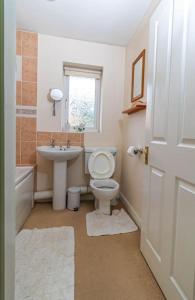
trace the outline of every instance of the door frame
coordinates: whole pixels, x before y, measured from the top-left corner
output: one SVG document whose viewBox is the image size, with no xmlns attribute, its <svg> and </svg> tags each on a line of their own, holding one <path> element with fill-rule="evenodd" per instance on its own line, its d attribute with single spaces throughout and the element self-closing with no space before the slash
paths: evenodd
<svg viewBox="0 0 195 300">
<path fill-rule="evenodd" d="M 1 1 L 0 4 L 0 237 L 1 241 L 0 246 L 0 272 L 1 276 L 0 283 L 0 299 L 4 299 L 4 1 Z"/>
<path fill-rule="evenodd" d="M 4 1 L 1 1 L 0 4 L 0 276 L 0 299 L 4 299 L 4 275 L 3 277 L 4 271 Z"/>
<path fill-rule="evenodd" d="M 16 106 L 15 102 L 16 96 L 15 89 L 16 83 L 15 79 L 16 65 L 16 41 L 16 23 L 15 19 L 16 13 L 16 5 L 15 0 L 1 0 L 0 3 L 0 89 L 0 169 L 0 273 L 0 299 L 5 300 L 14 300 L 15 270 L 15 200 L 15 169 L 16 165 L 15 152 L 15 134 L 15 124 Z"/>
</svg>

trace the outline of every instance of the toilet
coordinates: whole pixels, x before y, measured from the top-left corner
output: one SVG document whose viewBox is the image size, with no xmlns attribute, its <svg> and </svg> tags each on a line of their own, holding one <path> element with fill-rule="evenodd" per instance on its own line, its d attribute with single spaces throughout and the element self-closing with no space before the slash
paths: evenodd
<svg viewBox="0 0 195 300">
<path fill-rule="evenodd" d="M 110 210 L 111 205 L 110 201 L 117 196 L 119 189 L 119 184 L 115 180 L 111 178 L 114 173 L 115 169 L 115 159 L 112 152 L 116 154 L 116 150 L 111 152 L 109 149 L 95 149 L 90 155 L 88 159 L 88 170 L 91 177 L 90 182 L 90 187 L 95 197 L 95 209 L 101 214 L 105 214 L 110 215 L 111 209 Z"/>
</svg>

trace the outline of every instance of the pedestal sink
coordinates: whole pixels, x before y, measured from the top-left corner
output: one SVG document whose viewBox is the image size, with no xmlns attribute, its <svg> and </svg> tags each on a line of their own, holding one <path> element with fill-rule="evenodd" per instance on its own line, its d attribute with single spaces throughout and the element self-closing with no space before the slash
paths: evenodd
<svg viewBox="0 0 195 300">
<path fill-rule="evenodd" d="M 65 201 L 66 197 L 67 175 L 67 161 L 75 158 L 79 156 L 79 154 L 84 150 L 80 147 L 72 146 L 68 148 L 63 146 L 57 146 L 53 147 L 49 146 L 41 146 L 37 147 L 37 152 L 43 157 L 49 160 L 53 160 L 54 162 L 53 184 L 53 209 L 56 210 L 64 210 L 66 206 L 66 202 Z"/>
</svg>

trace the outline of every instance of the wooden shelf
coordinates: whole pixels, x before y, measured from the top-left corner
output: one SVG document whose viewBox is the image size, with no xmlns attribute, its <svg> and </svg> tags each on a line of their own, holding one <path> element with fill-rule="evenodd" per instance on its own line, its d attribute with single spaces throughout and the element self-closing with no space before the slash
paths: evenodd
<svg viewBox="0 0 195 300">
<path fill-rule="evenodd" d="M 123 111 L 122 112 L 122 113 L 127 114 L 129 115 L 138 111 L 146 109 L 146 104 L 142 103 L 144 104 L 139 104 L 141 103 L 137 104 L 136 104 L 132 106 L 132 107 Z"/>
</svg>

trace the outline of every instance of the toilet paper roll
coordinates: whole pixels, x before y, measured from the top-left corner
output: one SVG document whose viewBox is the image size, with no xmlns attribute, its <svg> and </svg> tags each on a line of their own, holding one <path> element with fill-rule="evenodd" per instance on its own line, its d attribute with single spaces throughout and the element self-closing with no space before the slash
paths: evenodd
<svg viewBox="0 0 195 300">
<path fill-rule="evenodd" d="M 128 155 L 132 157 L 134 157 L 136 154 L 137 147 L 135 146 L 129 146 L 128 150 L 127 151 Z"/>
</svg>

